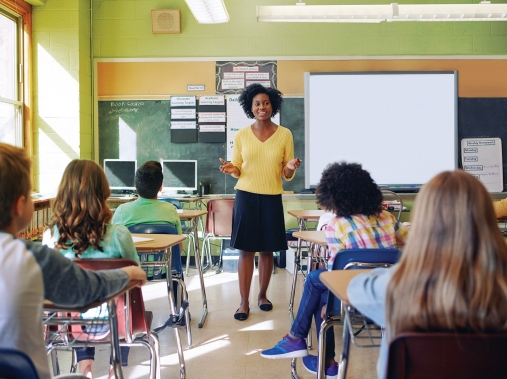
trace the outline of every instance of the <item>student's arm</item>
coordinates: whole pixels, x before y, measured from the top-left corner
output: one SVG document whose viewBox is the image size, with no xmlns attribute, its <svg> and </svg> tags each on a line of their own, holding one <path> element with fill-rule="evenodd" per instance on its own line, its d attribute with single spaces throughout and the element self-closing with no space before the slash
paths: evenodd
<svg viewBox="0 0 507 379">
<path fill-rule="evenodd" d="M 25 242 L 27 249 L 32 252 L 41 269 L 43 275 L 45 298 L 51 301 L 57 305 L 73 307 L 83 306 L 91 303 L 111 296 L 120 291 L 126 286 L 131 278 L 128 273 L 133 271 L 120 269 L 112 270 L 94 271 L 82 269 L 58 252 L 40 244 Z M 136 273 L 133 278 L 142 280 L 141 275 L 137 278 L 137 271 L 134 271 Z"/>
<path fill-rule="evenodd" d="M 138 254 L 130 232 L 125 226 L 121 225 L 115 225 L 115 240 L 118 246 L 118 248 L 121 253 L 122 258 L 132 259 L 132 260 L 136 261 L 139 266 L 140 262 Z"/>
<path fill-rule="evenodd" d="M 404 224 L 397 221 L 396 221 L 394 229 L 395 229 L 396 242 L 397 246 L 404 246 L 406 242 L 406 240 L 408 236 L 408 231 L 409 229 Z"/>
<path fill-rule="evenodd" d="M 493 203 L 494 208 L 495 212 L 497 218 L 500 218 L 507 217 L 507 198 Z"/>
<path fill-rule="evenodd" d="M 386 327 L 386 311 L 385 306 L 387 286 L 396 266 L 387 269 L 383 268 L 375 269 L 366 274 L 361 274 L 352 279 L 347 289 L 347 296 L 351 304 L 358 310 L 367 317 L 371 319 L 377 324 Z"/>
<path fill-rule="evenodd" d="M 175 226 L 177 230 L 177 232 L 180 236 L 182 233 L 182 228 L 180 219 L 175 206 L 171 204 L 167 204 L 171 206 L 170 217 L 171 219 L 170 224 L 171 224 Z"/>
</svg>

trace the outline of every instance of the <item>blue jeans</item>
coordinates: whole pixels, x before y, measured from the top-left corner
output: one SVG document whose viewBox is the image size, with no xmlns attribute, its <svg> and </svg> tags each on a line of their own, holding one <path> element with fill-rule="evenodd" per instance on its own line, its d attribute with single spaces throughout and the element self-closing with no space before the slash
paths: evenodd
<svg viewBox="0 0 507 379">
<path fill-rule="evenodd" d="M 77 363 L 83 360 L 87 360 L 89 359 L 94 360 L 95 354 L 95 347 L 76 347 L 75 350 L 77 358 Z M 128 359 L 130 348 L 129 346 L 120 346 L 120 354 L 121 358 L 122 366 L 128 366 Z M 112 364 L 112 360 L 110 357 L 110 364 Z"/>
<path fill-rule="evenodd" d="M 321 282 L 319 277 L 320 273 L 325 272 L 325 270 L 314 270 L 307 276 L 304 287 L 303 293 L 297 314 L 290 331 L 291 334 L 300 338 L 306 338 L 309 332 L 311 325 L 311 319 L 313 314 L 315 320 L 318 338 L 320 332 L 322 321 L 321 313 L 323 306 L 327 304 L 328 290 L 326 286 Z M 333 359 L 335 355 L 335 341 L 333 328 L 329 328 L 326 334 L 326 344 L 325 359 Z"/>
</svg>

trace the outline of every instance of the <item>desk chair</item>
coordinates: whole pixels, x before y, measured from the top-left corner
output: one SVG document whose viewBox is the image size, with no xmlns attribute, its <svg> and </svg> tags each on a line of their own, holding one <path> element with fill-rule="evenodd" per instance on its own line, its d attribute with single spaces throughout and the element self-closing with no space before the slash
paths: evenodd
<svg viewBox="0 0 507 379">
<path fill-rule="evenodd" d="M 325 360 L 326 338 L 325 334 L 330 327 L 343 323 L 343 350 L 338 363 L 339 367 L 338 379 L 345 378 L 347 369 L 349 349 L 351 340 L 355 342 L 354 338 L 361 330 L 354 332 L 350 325 L 353 320 L 349 318 L 345 318 L 341 301 L 329 291 L 325 318 L 322 323 L 319 335 L 319 346 L 318 348 L 319 370 L 317 378 L 322 379 L 325 377 Z M 333 270 L 364 269 L 391 266 L 397 262 L 401 254 L 399 250 L 393 249 L 346 249 L 338 252 L 333 263 Z"/>
<path fill-rule="evenodd" d="M 182 233 L 188 241 L 187 248 L 186 270 L 185 272 L 187 276 L 189 274 L 190 254 L 190 249 L 192 248 L 195 259 L 194 235 L 192 230 L 192 226 L 183 221 L 182 224 Z M 159 198 L 158 200 L 162 202 L 166 202 L 172 204 L 178 209 L 183 209 L 181 202 L 177 199 L 171 198 Z M 173 253 L 174 255 L 174 250 Z"/>
<path fill-rule="evenodd" d="M 141 288 L 135 287 L 123 295 L 116 298 L 116 315 L 118 322 L 118 332 L 121 339 L 120 345 L 125 346 L 143 346 L 149 349 L 150 355 L 150 379 L 160 379 L 160 349 L 158 337 L 151 327 L 153 316 L 152 312 L 145 311 Z M 82 325 L 72 324 L 61 330 L 61 341 L 52 341 L 52 348 L 62 346 L 68 347 L 70 345 L 75 347 L 99 344 L 110 344 L 110 330 L 98 332 L 93 331 L 93 324 L 91 329 L 83 328 Z M 95 270 L 105 270 L 115 269 L 128 266 L 138 266 L 135 261 L 128 259 L 76 259 L 72 261 L 84 269 Z M 75 359 L 75 354 L 73 353 L 74 364 L 72 370 L 75 371 L 77 363 Z M 80 313 L 74 314 L 70 317 L 77 318 L 81 317 Z M 184 361 L 181 365 L 184 371 Z"/>
<path fill-rule="evenodd" d="M 412 332 L 399 334 L 390 342 L 387 372 L 387 379 L 474 379 L 481 378 L 496 379 L 507 378 L 507 366 L 504 361 L 507 348 L 507 333 L 479 334 L 418 332 Z"/>
<path fill-rule="evenodd" d="M 0 348 L 0 377 L 6 379 L 39 379 L 39 376 L 32 361 L 29 356 L 19 350 L 7 348 Z M 53 379 L 87 379 L 87 377 L 79 374 L 69 374 L 67 375 L 59 375 Z"/>
<path fill-rule="evenodd" d="M 175 301 L 175 309 L 179 310 L 182 304 L 186 304 L 184 308 L 185 316 L 185 324 L 187 335 L 187 340 L 189 349 L 192 345 L 192 339 L 190 321 L 190 314 L 188 308 L 188 295 L 184 281 L 180 252 L 180 248 L 179 244 L 172 247 L 171 274 L 171 279 L 173 283 L 173 290 Z M 177 234 L 177 230 L 175 226 L 171 224 L 138 224 L 127 227 L 131 233 L 148 234 Z M 165 266 L 165 262 L 161 261 L 158 265 L 152 261 L 152 265 L 159 266 Z"/>
<path fill-rule="evenodd" d="M 399 223 L 400 221 L 403 209 L 403 201 L 399 194 L 389 190 L 381 190 L 384 201 L 389 201 L 393 199 L 398 202 L 400 207 L 396 218 Z"/>
<path fill-rule="evenodd" d="M 234 199 L 213 199 L 208 202 L 207 209 L 205 235 L 203 242 L 203 248 L 204 252 L 203 256 L 208 253 L 208 257 L 211 257 L 211 248 L 210 239 L 219 239 L 221 240 L 230 239 L 232 234 L 232 218 L 234 203 Z M 219 273 L 222 266 L 222 250 L 220 254 L 220 259 L 217 271 Z"/>
</svg>

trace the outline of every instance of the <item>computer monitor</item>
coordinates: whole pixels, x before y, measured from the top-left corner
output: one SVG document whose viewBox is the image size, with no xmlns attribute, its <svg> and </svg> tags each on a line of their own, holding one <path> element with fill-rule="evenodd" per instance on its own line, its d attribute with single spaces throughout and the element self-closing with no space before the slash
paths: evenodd
<svg viewBox="0 0 507 379">
<path fill-rule="evenodd" d="M 103 165 L 106 177 L 109 183 L 110 189 L 115 190 L 135 190 L 135 175 L 137 167 L 137 160 L 106 159 L 104 160 L 104 165 Z"/>
<path fill-rule="evenodd" d="M 164 178 L 163 183 L 163 192 L 178 193 L 176 191 L 197 190 L 197 160 L 161 160 L 161 164 L 163 169 Z"/>
</svg>

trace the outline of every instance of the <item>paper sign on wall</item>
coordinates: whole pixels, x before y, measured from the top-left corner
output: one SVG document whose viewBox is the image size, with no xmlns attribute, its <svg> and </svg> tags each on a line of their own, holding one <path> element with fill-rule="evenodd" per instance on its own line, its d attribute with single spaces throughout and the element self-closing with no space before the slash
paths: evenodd
<svg viewBox="0 0 507 379">
<path fill-rule="evenodd" d="M 501 138 L 469 138 L 461 140 L 461 153 L 463 169 L 478 178 L 485 186 L 489 192 L 503 192 L 503 171 Z"/>
</svg>

